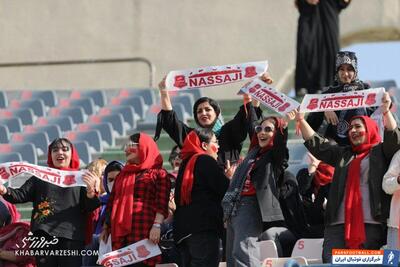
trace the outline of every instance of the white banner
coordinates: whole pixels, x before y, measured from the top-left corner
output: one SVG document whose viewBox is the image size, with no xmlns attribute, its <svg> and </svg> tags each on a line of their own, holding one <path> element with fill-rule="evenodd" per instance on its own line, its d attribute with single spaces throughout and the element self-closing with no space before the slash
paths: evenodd
<svg viewBox="0 0 400 267">
<path fill-rule="evenodd" d="M 129 265 L 139 262 L 143 261 L 150 258 L 161 254 L 161 250 L 158 246 L 147 239 L 145 239 L 140 241 L 120 249 L 100 256 L 97 263 L 104 266 L 113 267 L 117 267 Z"/>
<path fill-rule="evenodd" d="M 166 89 L 171 90 L 182 90 L 202 87 L 206 87 L 222 85 L 252 79 L 268 70 L 268 61 L 260 61 L 258 62 L 251 62 L 238 64 L 219 66 L 212 66 L 193 69 L 172 71 L 167 74 L 166 81 Z"/>
<path fill-rule="evenodd" d="M 82 181 L 82 176 L 86 171 L 64 171 L 48 167 L 40 166 L 35 165 L 23 162 L 8 162 L 6 163 L 0 163 L 0 182 L 3 184 L 7 182 L 11 179 L 23 173 L 27 173 L 40 179 L 44 181 L 61 187 L 69 187 L 82 186 L 86 187 L 86 184 Z"/>
<path fill-rule="evenodd" d="M 313 112 L 328 111 L 341 110 L 354 109 L 358 108 L 367 107 L 380 106 L 382 102 L 382 98 L 385 91 L 383 87 L 379 88 L 376 88 L 364 90 L 352 91 L 344 93 L 324 94 L 306 94 L 300 106 L 300 112 Z"/>
<path fill-rule="evenodd" d="M 296 101 L 289 97 L 284 94 L 277 91 L 261 80 L 257 78 L 251 82 L 242 87 L 240 91 L 250 95 L 254 98 L 260 101 L 263 105 L 272 110 L 282 115 L 284 115 L 289 112 L 297 108 L 300 104 Z"/>
</svg>

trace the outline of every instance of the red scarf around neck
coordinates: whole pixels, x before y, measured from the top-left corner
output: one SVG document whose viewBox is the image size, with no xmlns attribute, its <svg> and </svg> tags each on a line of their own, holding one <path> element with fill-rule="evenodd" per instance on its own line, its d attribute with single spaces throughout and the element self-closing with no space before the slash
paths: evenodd
<svg viewBox="0 0 400 267">
<path fill-rule="evenodd" d="M 136 175 L 141 172 L 148 169 L 157 169 L 162 168 L 163 160 L 156 143 L 154 141 L 151 137 L 144 133 L 140 133 L 138 149 L 140 164 L 126 164 L 118 176 L 116 177 L 113 188 L 114 193 L 114 197 L 112 205 L 111 222 L 111 234 L 113 238 L 121 237 L 129 235 L 133 231 L 132 226 L 132 220 L 134 197 L 134 191 Z"/>
<path fill-rule="evenodd" d="M 365 143 L 357 146 L 352 145 L 352 151 L 357 154 L 354 159 L 350 162 L 346 179 L 345 206 L 345 240 L 347 248 L 360 248 L 366 238 L 365 233 L 364 219 L 362 207 L 362 197 L 360 187 L 361 161 L 367 156 L 368 156 L 372 147 L 381 142 L 381 136 L 380 138 L 378 127 L 373 120 L 366 116 L 355 116 L 350 120 L 361 119 L 364 123 L 366 130 L 366 138 Z"/>
<path fill-rule="evenodd" d="M 203 148 L 201 147 L 201 143 L 199 138 L 195 131 L 191 131 L 186 137 L 184 141 L 182 149 L 180 153 L 181 157 L 183 161 L 189 159 L 184 170 L 183 175 L 181 188 L 180 205 L 187 205 L 191 203 L 191 194 L 193 185 L 194 177 L 194 169 L 197 158 L 201 155 L 206 154 Z"/>
</svg>

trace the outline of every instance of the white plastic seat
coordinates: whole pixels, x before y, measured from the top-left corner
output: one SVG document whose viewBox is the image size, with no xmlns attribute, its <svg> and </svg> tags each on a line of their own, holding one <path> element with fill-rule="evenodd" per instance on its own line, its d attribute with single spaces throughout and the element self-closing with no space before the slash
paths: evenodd
<svg viewBox="0 0 400 267">
<path fill-rule="evenodd" d="M 318 263 L 322 263 L 322 251 L 323 239 L 298 239 L 294 247 L 291 255 L 292 257 L 296 257 L 301 256 L 306 258 L 309 263 L 317 264 Z"/>
</svg>

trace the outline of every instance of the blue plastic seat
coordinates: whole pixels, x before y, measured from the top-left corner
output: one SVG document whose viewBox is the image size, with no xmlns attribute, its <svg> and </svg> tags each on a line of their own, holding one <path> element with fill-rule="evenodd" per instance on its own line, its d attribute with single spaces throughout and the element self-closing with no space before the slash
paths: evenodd
<svg viewBox="0 0 400 267">
<path fill-rule="evenodd" d="M 294 142 L 292 143 L 288 142 L 287 145 L 289 152 L 289 164 L 292 163 L 305 163 L 305 159 L 307 155 L 308 150 L 307 149 L 302 142 Z"/>
<path fill-rule="evenodd" d="M 155 89 L 147 88 L 141 89 L 135 88 L 137 89 L 134 88 L 130 89 L 123 89 L 120 91 L 118 96 L 121 98 L 125 98 L 134 96 L 138 96 L 142 97 L 144 101 L 147 106 L 150 106 L 156 103 L 156 98 Z"/>
<path fill-rule="evenodd" d="M 367 81 L 371 86 L 373 88 L 383 87 L 387 90 L 389 90 L 391 88 L 396 88 L 397 86 L 397 85 L 395 80 L 378 80 L 374 81 Z"/>
<path fill-rule="evenodd" d="M 197 89 L 193 89 L 181 91 L 178 92 L 178 95 L 189 94 L 191 94 L 193 96 L 193 100 L 195 101 L 200 98 L 203 97 L 202 91 L 200 89 L 196 88 Z"/>
<path fill-rule="evenodd" d="M 54 107 L 55 108 L 50 109 L 49 113 L 49 117 L 69 116 L 71 117 L 73 122 L 76 124 L 82 123 L 84 122 L 86 117 L 84 111 L 82 107 L 59 108 L 58 108 Z"/>
<path fill-rule="evenodd" d="M 16 143 L 18 144 L 12 143 L 8 143 L 10 144 L 0 144 L 0 154 L 5 153 L 10 153 L 14 152 L 16 153 L 20 153 L 22 160 L 27 162 L 33 164 L 37 165 L 37 157 L 36 148 L 34 144 L 30 143 Z"/>
<path fill-rule="evenodd" d="M 10 107 L 13 108 L 28 108 L 32 109 L 34 115 L 38 116 L 39 117 L 44 116 L 46 111 L 46 108 L 42 99 L 36 99 L 20 101 L 19 101 L 15 99 L 11 101 Z"/>
<path fill-rule="evenodd" d="M 0 143 L 8 143 L 10 139 L 10 133 L 7 126 L 0 124 Z"/>
<path fill-rule="evenodd" d="M 23 128 L 22 122 L 20 118 L 0 118 L 0 125 L 6 125 L 10 133 L 17 132 L 21 132 Z"/>
<path fill-rule="evenodd" d="M 184 106 L 185 110 L 191 118 L 193 115 L 193 106 L 194 104 L 193 95 L 189 94 L 182 94 L 178 96 L 176 96 L 171 98 L 171 101 L 172 105 L 180 103 Z"/>
<path fill-rule="evenodd" d="M 192 118 L 186 111 L 183 105 L 184 104 L 178 103 L 174 103 L 172 107 L 173 107 L 173 109 L 177 115 L 177 116 L 179 119 L 180 120 L 186 124 L 187 124 L 189 119 Z"/>
<path fill-rule="evenodd" d="M 34 115 L 32 110 L 28 108 L 20 108 L 14 109 L 10 108 L 12 109 L 1 109 L 0 112 L 0 117 L 5 118 L 12 118 L 16 117 L 20 118 L 23 125 L 29 125 L 33 123 L 34 121 Z"/>
<path fill-rule="evenodd" d="M 0 91 L 0 108 L 6 108 L 8 105 L 8 98 L 6 92 L 2 91 Z"/>
<path fill-rule="evenodd" d="M 119 97 L 112 99 L 111 104 L 113 106 L 119 106 L 123 105 L 126 106 L 131 106 L 134 110 L 134 112 L 138 115 L 140 119 L 144 119 L 146 111 L 148 110 L 148 106 L 145 104 L 144 99 L 140 96 L 132 96 L 128 97 Z"/>
<path fill-rule="evenodd" d="M 126 129 L 135 129 L 137 124 L 137 120 L 139 120 L 139 115 L 136 114 L 132 106 L 126 105 L 124 105 L 120 104 L 122 105 L 103 107 L 103 108 L 99 110 L 99 115 L 122 114 L 121 115 L 123 116 L 124 120 L 127 125 Z"/>
<path fill-rule="evenodd" d="M 64 99 L 60 100 L 60 106 L 63 107 L 82 107 L 86 115 L 92 115 L 95 113 L 96 107 L 95 109 L 95 104 L 92 98 L 81 98 L 79 99 Z"/>
<path fill-rule="evenodd" d="M 22 161 L 22 157 L 20 153 L 12 152 L 8 153 L 0 153 L 0 163 L 13 162 L 18 162 Z"/>
<path fill-rule="evenodd" d="M 61 116 L 59 117 L 42 117 L 37 119 L 36 125 L 41 126 L 53 125 L 57 125 L 60 129 L 63 132 L 70 131 L 73 129 L 74 125 L 74 123 L 71 117 L 69 116 Z"/>
<path fill-rule="evenodd" d="M 58 105 L 58 100 L 55 91 L 51 90 L 44 90 L 40 91 L 23 91 L 21 94 L 21 99 L 23 100 L 42 99 L 47 107 L 53 107 Z"/>
<path fill-rule="evenodd" d="M 102 90 L 75 90 L 71 92 L 70 98 L 73 99 L 91 98 L 93 100 L 94 104 L 98 106 L 99 107 L 104 107 L 106 104 L 106 96 L 104 91 Z"/>
<path fill-rule="evenodd" d="M 112 114 L 108 115 L 93 115 L 89 117 L 89 122 L 98 124 L 99 123 L 103 123 L 107 122 L 111 124 L 113 129 L 118 135 L 119 136 L 125 136 L 126 130 L 123 117 L 121 114 Z"/>
<path fill-rule="evenodd" d="M 53 124 L 51 124 L 49 125 L 38 126 L 34 125 L 28 125 L 24 127 L 24 132 L 27 133 L 43 132 L 47 134 L 50 142 L 58 138 L 62 137 L 61 129 L 59 125 Z M 72 121 L 71 119 L 71 123 L 72 125 Z"/>
<path fill-rule="evenodd" d="M 101 123 L 97 124 L 93 123 L 89 123 L 79 124 L 76 129 L 76 130 L 81 131 L 97 130 L 100 132 L 101 138 L 107 145 L 109 147 L 114 147 L 115 145 L 115 137 L 114 132 L 112 128 L 112 125 L 108 122 L 104 123 Z"/>
<path fill-rule="evenodd" d="M 77 149 L 80 160 L 86 165 L 90 163 L 92 160 L 92 156 L 90 152 L 90 148 L 87 142 L 85 141 L 78 141 L 76 142 L 72 142 L 75 148 Z"/>
<path fill-rule="evenodd" d="M 38 157 L 46 154 L 47 152 L 50 141 L 46 132 L 38 132 L 34 133 L 14 133 L 11 135 L 10 142 L 15 143 L 13 144 L 22 143 L 30 143 L 34 144 L 37 150 Z"/>
<path fill-rule="evenodd" d="M 102 140 L 100 135 L 99 130 L 91 130 L 87 131 L 79 131 L 67 132 L 66 137 L 72 142 L 86 141 L 89 145 L 89 146 L 93 148 L 95 152 L 102 153 L 103 151 L 103 145 L 101 140 Z"/>
</svg>

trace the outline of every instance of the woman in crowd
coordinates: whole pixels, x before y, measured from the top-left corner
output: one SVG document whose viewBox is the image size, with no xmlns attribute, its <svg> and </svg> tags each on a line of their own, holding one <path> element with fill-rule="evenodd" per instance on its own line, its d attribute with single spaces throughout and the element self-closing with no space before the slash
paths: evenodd
<svg viewBox="0 0 400 267">
<path fill-rule="evenodd" d="M 33 210 L 31 220 L 31 231 L 36 238 L 44 238 L 49 241 L 58 240 L 57 244 L 45 249 L 52 250 L 76 250 L 80 252 L 84 247 L 85 229 L 87 214 L 99 206 L 99 201 L 96 195 L 97 188 L 96 179 L 89 171 L 83 178 L 88 188 L 82 187 L 70 187 L 64 188 L 48 183 L 33 176 L 26 181 L 21 187 L 17 189 L 7 188 L 0 184 L 0 194 L 3 195 L 4 199 L 12 203 L 18 203 L 33 202 Z M 79 170 L 79 159 L 78 154 L 72 143 L 67 138 L 57 138 L 49 145 L 47 162 L 49 167 L 61 170 Z M 36 264 L 39 266 L 82 266 L 82 256 L 70 256 L 66 257 L 58 256 L 42 256 L 36 256 Z"/>
<path fill-rule="evenodd" d="M 222 210 L 220 203 L 229 184 L 229 180 L 217 163 L 217 154 L 219 146 L 215 135 L 210 129 L 200 128 L 192 131 L 188 134 L 184 142 L 181 152 L 181 156 L 183 161 L 179 171 L 176 184 L 175 195 L 176 210 L 174 216 L 174 221 L 173 225 L 175 242 L 178 244 L 178 248 L 181 253 L 183 267 L 194 266 L 217 267 L 219 263 L 219 240 L 223 231 Z M 226 172 L 227 177 L 232 176 L 235 167 L 229 167 Z"/>
<path fill-rule="evenodd" d="M 119 175 L 115 179 L 110 198 L 107 205 L 106 223 L 103 227 L 103 241 L 107 239 L 111 233 L 112 245 L 113 250 L 119 249 L 147 238 L 157 245 L 160 240 L 160 228 L 163 221 L 168 215 L 168 205 L 170 190 L 170 179 L 167 171 L 162 168 L 163 162 L 162 157 L 158 149 L 157 145 L 151 137 L 144 133 L 138 133 L 130 136 L 125 147 L 126 163 Z M 161 261 L 161 256 L 157 256 L 133 265 L 134 266 L 154 266 Z"/>
<path fill-rule="evenodd" d="M 230 164 L 235 164 L 239 158 L 243 143 L 247 136 L 249 130 L 261 115 L 262 111 L 259 107 L 260 103 L 257 101 L 253 101 L 253 105 L 249 103 L 252 99 L 247 95 L 243 95 L 244 100 L 247 104 L 240 107 L 239 111 L 231 121 L 223 124 L 222 119 L 220 106 L 215 100 L 207 97 L 201 97 L 194 103 L 193 110 L 194 119 L 196 123 L 197 127 L 212 129 L 219 141 L 220 146 L 217 159 L 220 166 L 225 166 L 229 159 Z M 161 111 L 158 116 L 155 138 L 157 140 L 162 129 L 164 129 L 179 147 L 182 147 L 184 139 L 193 129 L 182 122 L 178 118 L 172 107 L 172 105 L 168 91 L 165 87 L 165 78 L 159 84 L 161 99 Z M 272 83 L 272 80 L 266 72 L 261 78 L 268 83 Z"/>
<path fill-rule="evenodd" d="M 363 115 L 370 116 L 375 110 L 375 108 L 358 108 L 360 109 L 341 110 L 312 113 L 307 117 L 307 121 L 314 130 L 318 131 L 325 119 L 326 123 L 327 123 L 324 135 L 326 137 L 332 139 L 340 145 L 349 145 L 349 142 L 347 134 L 350 120 L 353 116 L 359 115 L 359 116 Z M 370 88 L 370 86 L 358 79 L 358 69 L 357 58 L 354 52 L 346 51 L 339 51 L 336 57 L 336 68 L 335 81 L 334 85 L 324 89 L 323 94 L 346 92 L 366 89 Z"/>
<path fill-rule="evenodd" d="M 20 256 L 16 255 L 16 251 L 18 250 L 20 254 L 26 253 L 30 250 L 28 246 L 23 247 L 23 239 L 28 237 L 29 229 L 29 223 L 22 222 L 18 222 L 16 218 L 20 218 L 20 214 L 16 210 L 15 206 L 7 202 L 0 196 L 0 266 L 5 267 L 31 267 L 35 266 L 34 256 Z"/>
<path fill-rule="evenodd" d="M 382 188 L 383 177 L 393 155 L 400 147 L 400 131 L 394 118 L 389 109 L 391 102 L 389 94 L 385 93 L 382 100 L 381 110 L 385 117 L 384 124 L 385 128 L 384 139 L 382 143 L 377 124 L 367 116 L 355 116 L 350 121 L 349 134 L 350 146 L 342 146 L 331 144 L 315 132 L 304 119 L 304 114 L 293 111 L 288 114 L 289 118 L 298 120 L 305 144 L 309 151 L 315 156 L 335 168 L 330 188 L 326 211 L 323 250 L 323 262 L 331 262 L 332 248 L 371 249 L 379 249 L 386 241 L 385 229 L 386 221 L 389 216 L 390 196 L 385 193 Z"/>
<path fill-rule="evenodd" d="M 382 185 L 383 189 L 387 194 L 392 195 L 389 218 L 387 223 L 388 227 L 387 238 L 387 245 L 388 249 L 400 250 L 399 239 L 399 234 L 400 212 L 400 164 L 400 151 L 397 151 L 393 157 L 388 170 L 384 176 Z"/>
<path fill-rule="evenodd" d="M 256 241 L 263 231 L 275 227 L 284 227 L 284 218 L 279 203 L 279 198 L 278 187 L 280 186 L 281 178 L 287 165 L 288 155 L 287 144 L 287 129 L 284 121 L 276 117 L 268 117 L 263 119 L 261 123 L 255 127 L 255 134 L 253 134 L 249 151 L 246 157 L 237 169 L 227 192 L 222 202 L 224 210 L 224 219 L 227 223 L 227 266 L 251 266 L 259 264 L 258 260 L 249 253 L 250 243 Z M 264 234 L 264 238 L 271 239 L 275 238 L 276 234 L 272 232 Z"/>
</svg>

